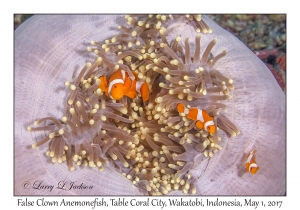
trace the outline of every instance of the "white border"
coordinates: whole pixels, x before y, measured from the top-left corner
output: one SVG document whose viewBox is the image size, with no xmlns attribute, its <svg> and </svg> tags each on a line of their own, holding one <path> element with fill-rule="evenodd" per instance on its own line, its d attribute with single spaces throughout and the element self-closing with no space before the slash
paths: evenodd
<svg viewBox="0 0 300 210">
<path fill-rule="evenodd" d="M 300 88 L 297 74 L 299 74 L 299 54 L 297 50 L 299 33 L 297 29 L 299 24 L 298 11 L 295 11 L 297 6 L 289 2 L 277 1 L 273 0 L 229 1 L 215 0 L 206 2 L 202 0 L 192 1 L 187 0 L 183 1 L 163 1 L 159 0 L 145 1 L 121 1 L 117 0 L 109 1 L 88 1 L 74 2 L 57 0 L 45 1 L 28 0 L 26 1 L 17 0 L 2 4 L 1 17 L 1 57 L 2 63 L 1 68 L 1 90 L 2 96 L 0 113 L 1 119 L 2 162 L 1 179 L 2 183 L 0 188 L 1 196 L 1 206 L 13 208 L 17 206 L 17 199 L 25 199 L 25 197 L 13 197 L 13 135 L 13 124 L 14 120 L 12 116 L 13 110 L 13 20 L 13 14 L 50 13 L 126 13 L 213 13 L 260 13 L 264 14 L 269 13 L 287 13 L 287 66 L 288 70 L 287 79 L 287 151 L 287 158 L 288 162 L 287 167 L 287 197 L 246 197 L 255 200 L 263 201 L 274 200 L 284 200 L 281 209 L 287 209 L 290 207 L 298 206 L 298 197 L 296 192 L 299 192 L 299 164 L 298 147 L 300 140 L 296 132 L 299 128 L 299 122 L 295 121 L 299 113 L 299 106 L 298 97 Z M 92 200 L 92 197 L 65 197 L 65 199 L 72 200 Z M 232 200 L 236 199 L 243 200 L 243 197 L 222 197 L 221 200 Z M 54 200 L 61 201 L 62 197 L 47 197 L 46 200 Z M 145 199 L 142 197 L 127 197 L 127 199 Z M 214 200 L 217 197 L 203 197 L 203 199 L 210 199 Z M 35 200 L 41 197 L 30 197 L 31 200 Z M 15 91 L 18 91 L 18 84 L 15 84 Z M 233 209 L 230 207 L 222 207 L 223 209 Z M 161 199 L 166 199 L 169 197 L 158 197 Z M 181 207 L 175 207 L 176 210 Z"/>
</svg>

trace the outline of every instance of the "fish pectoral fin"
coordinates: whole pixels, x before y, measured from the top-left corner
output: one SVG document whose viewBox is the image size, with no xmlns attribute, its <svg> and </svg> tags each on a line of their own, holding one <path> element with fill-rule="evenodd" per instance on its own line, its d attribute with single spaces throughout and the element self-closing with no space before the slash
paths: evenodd
<svg viewBox="0 0 300 210">
<path fill-rule="evenodd" d="M 102 91 L 103 92 L 107 94 L 108 90 L 108 88 L 106 76 L 100 76 L 99 80 L 100 78 L 100 83 L 99 87 Z"/>
<path fill-rule="evenodd" d="M 130 91 L 126 93 L 125 96 L 126 96 L 132 99 L 136 98 L 137 94 L 136 91 Z"/>
<path fill-rule="evenodd" d="M 196 127 L 200 129 L 200 130 L 204 129 L 204 123 L 198 120 L 196 122 Z"/>
</svg>

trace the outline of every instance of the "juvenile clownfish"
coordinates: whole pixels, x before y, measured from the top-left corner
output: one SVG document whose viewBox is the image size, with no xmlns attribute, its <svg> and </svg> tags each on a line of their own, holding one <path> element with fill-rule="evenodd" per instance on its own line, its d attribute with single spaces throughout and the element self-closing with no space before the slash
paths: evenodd
<svg viewBox="0 0 300 210">
<path fill-rule="evenodd" d="M 203 129 L 212 134 L 214 134 L 216 130 L 216 127 L 213 121 L 214 119 L 214 118 L 208 115 L 207 111 L 197 108 L 191 108 L 189 109 L 185 107 L 182 103 L 178 103 L 180 104 L 177 104 L 177 108 L 178 112 L 186 114 L 186 117 L 194 121 L 196 121 L 196 127 L 202 130 L 204 130 Z"/>
<path fill-rule="evenodd" d="M 143 102 L 144 102 L 148 101 L 150 93 L 148 83 L 144 82 L 137 81 L 137 74 L 134 72 L 132 72 L 135 77 L 134 81 L 130 79 L 128 73 L 123 70 L 118 69 L 120 70 L 115 71 L 111 76 L 108 83 L 107 84 L 107 80 L 106 76 L 101 76 L 100 78 L 101 84 L 100 82 L 99 88 L 108 96 L 115 100 L 119 100 L 124 96 L 126 96 L 130 98 L 136 98 L 138 92 L 139 94 L 140 92 Z"/>
<path fill-rule="evenodd" d="M 256 163 L 255 157 L 254 155 L 256 152 L 256 150 L 254 150 L 250 152 L 248 156 L 245 164 L 245 168 L 246 172 L 250 172 L 252 174 L 256 174 L 256 173 L 259 169 L 260 168 Z"/>
</svg>

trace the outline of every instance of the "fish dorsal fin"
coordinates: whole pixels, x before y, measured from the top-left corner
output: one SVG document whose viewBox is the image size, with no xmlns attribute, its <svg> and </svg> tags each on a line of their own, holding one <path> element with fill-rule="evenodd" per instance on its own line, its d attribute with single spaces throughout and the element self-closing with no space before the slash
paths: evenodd
<svg viewBox="0 0 300 210">
<path fill-rule="evenodd" d="M 189 111 L 187 115 L 187 119 L 188 118 L 192 120 L 197 120 L 198 115 L 199 113 L 199 109 L 195 108 L 191 108 L 190 110 L 189 108 Z"/>
<path fill-rule="evenodd" d="M 213 117 L 210 117 L 206 110 L 202 110 L 202 114 L 203 116 L 204 122 L 208 121 L 212 121 L 213 119 Z"/>
</svg>

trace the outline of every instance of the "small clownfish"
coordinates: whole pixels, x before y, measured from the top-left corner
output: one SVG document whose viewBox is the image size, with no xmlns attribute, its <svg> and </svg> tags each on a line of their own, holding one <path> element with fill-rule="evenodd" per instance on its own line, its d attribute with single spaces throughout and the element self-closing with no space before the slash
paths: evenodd
<svg viewBox="0 0 300 210">
<path fill-rule="evenodd" d="M 213 121 L 214 119 L 214 118 L 208 115 L 207 111 L 197 108 L 191 108 L 189 109 L 185 107 L 182 103 L 178 103 L 180 104 L 177 104 L 177 108 L 178 112 L 186 114 L 186 117 L 194 121 L 196 121 L 196 127 L 202 130 L 204 129 L 208 132 L 212 134 L 214 134 L 216 130 L 216 127 Z"/>
<path fill-rule="evenodd" d="M 250 152 L 248 156 L 245 164 L 245 168 L 246 172 L 250 172 L 252 174 L 256 174 L 256 173 L 259 169 L 260 167 L 256 164 L 255 155 L 254 155 L 256 152 L 256 150 L 254 150 Z"/>
<path fill-rule="evenodd" d="M 143 101 L 144 102 L 148 101 L 150 93 L 148 83 L 144 82 L 137 81 L 137 74 L 134 72 L 132 72 L 135 77 L 134 81 L 130 79 L 128 73 L 123 70 L 118 69 L 118 70 L 113 73 L 110 78 L 108 84 L 107 81 L 106 76 L 101 76 L 100 78 L 101 84 L 100 82 L 99 88 L 108 96 L 115 100 L 119 100 L 124 96 L 126 96 L 132 99 L 137 97 L 137 93 L 140 93 Z"/>
</svg>

